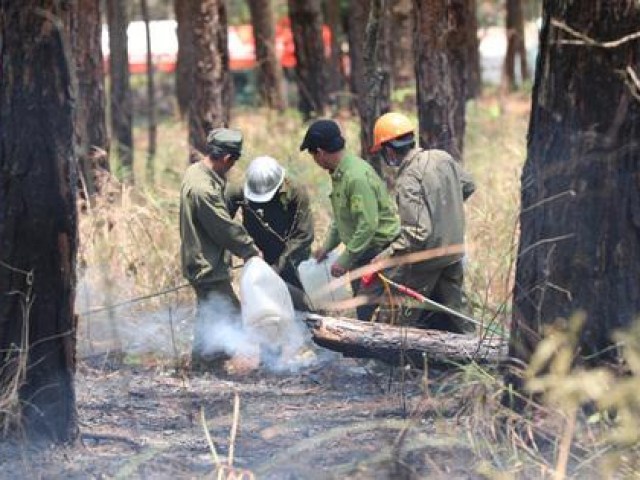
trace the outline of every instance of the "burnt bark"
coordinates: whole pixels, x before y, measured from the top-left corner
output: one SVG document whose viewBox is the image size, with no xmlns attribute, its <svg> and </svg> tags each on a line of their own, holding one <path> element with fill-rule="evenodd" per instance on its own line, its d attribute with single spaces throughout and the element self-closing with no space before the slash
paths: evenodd
<svg viewBox="0 0 640 480">
<path fill-rule="evenodd" d="M 331 350 L 339 352 L 348 357 L 369 358 L 379 359 L 391 364 L 398 364 L 401 358 L 419 368 L 423 368 L 426 356 L 430 365 L 436 363 L 467 363 L 473 361 L 481 363 L 497 363 L 506 359 L 507 347 L 506 342 L 495 339 L 479 339 L 478 337 L 441 331 L 401 327 L 378 323 L 363 322 L 346 318 L 337 318 L 311 314 L 304 319 L 310 331 L 314 342 L 318 345 Z"/>
<path fill-rule="evenodd" d="M 133 183 L 134 179 L 133 170 L 132 97 L 130 83 L 130 75 L 128 57 L 127 30 L 129 22 L 128 15 L 128 2 L 124 0 L 106 0 L 109 37 L 110 94 L 111 133 L 123 180 L 127 183 Z"/>
<path fill-rule="evenodd" d="M 363 83 L 365 90 L 359 95 L 358 103 L 361 126 L 361 156 L 369 161 L 380 175 L 382 172 L 382 160 L 379 155 L 370 154 L 370 149 L 373 144 L 373 132 L 375 121 L 383 114 L 390 110 L 391 96 L 390 18 L 389 11 L 389 3 L 384 0 L 371 0 L 363 45 L 364 77 Z"/>
<path fill-rule="evenodd" d="M 324 116 L 326 96 L 326 87 L 324 46 L 322 34 L 323 20 L 320 0 L 288 0 L 288 7 L 295 48 L 296 64 L 295 71 L 299 97 L 299 109 L 305 119 L 316 116 Z"/>
<path fill-rule="evenodd" d="M 416 55 L 415 61 L 420 143 L 424 148 L 436 148 L 448 151 L 456 160 L 461 161 L 461 149 L 464 132 L 459 131 L 461 123 L 460 113 L 464 122 L 464 99 L 466 94 L 459 91 L 461 85 L 465 83 L 465 77 L 453 79 L 459 72 L 459 59 L 452 60 L 450 52 L 452 47 L 461 46 L 462 33 L 450 29 L 449 24 L 451 20 L 455 26 L 461 22 L 458 14 L 464 7 L 464 0 L 454 0 L 446 3 L 438 0 L 414 0 L 414 10 L 416 17 L 416 35 L 415 39 Z"/>
<path fill-rule="evenodd" d="M 187 117 L 189 110 L 189 106 L 193 89 L 193 79 L 195 68 L 195 47 L 193 35 L 193 29 L 190 3 L 183 0 L 174 0 L 174 8 L 177 24 L 178 51 L 177 58 L 175 75 L 176 93 L 179 111 L 182 118 Z"/>
<path fill-rule="evenodd" d="M 272 109 L 281 110 L 286 106 L 284 97 L 282 69 L 277 55 L 276 46 L 275 24 L 271 0 L 248 0 L 250 11 L 255 45 L 258 95 L 260 104 Z"/>
<path fill-rule="evenodd" d="M 207 133 L 213 128 L 227 126 L 229 121 L 229 92 L 228 51 L 226 43 L 226 15 L 224 9 L 223 0 L 200 0 L 190 4 L 190 22 L 193 27 L 194 49 L 195 56 L 194 61 L 193 82 L 189 107 L 189 137 L 190 147 L 202 153 L 205 149 Z M 197 160 L 197 155 L 191 155 L 191 161 Z"/>
<path fill-rule="evenodd" d="M 507 47 L 504 61 L 502 79 L 502 86 L 503 92 L 517 89 L 516 72 L 516 57 L 519 58 L 521 79 L 527 81 L 529 77 L 527 61 L 525 41 L 524 20 L 522 0 L 506 0 L 506 25 Z"/>
<path fill-rule="evenodd" d="M 78 86 L 78 91 L 74 123 L 76 131 L 78 151 L 78 159 L 84 187 L 89 197 L 98 192 L 100 171 L 109 171 L 108 157 L 109 143 L 106 121 L 106 100 L 105 93 L 103 55 L 101 47 L 101 2 L 97 0 L 78 0 L 77 5 L 78 14 L 74 16 L 71 31 Z"/>
<path fill-rule="evenodd" d="M 393 48 L 391 49 L 392 67 L 392 85 L 394 89 L 401 89 L 413 87 L 415 83 L 414 56 L 414 23 L 413 4 L 412 0 L 398 0 L 394 2 L 389 2 L 391 12 L 390 22 L 394 37 Z"/>
<path fill-rule="evenodd" d="M 76 4 L 55 0 L 0 0 L 0 27 L 2 70 L 0 77 L 0 296 L 0 382 L 3 400 L 10 399 L 11 412 L 20 416 L 27 438 L 67 443 L 77 437 L 78 431 L 74 387 L 76 319 L 74 309 L 77 232 L 76 199 L 77 171 L 75 152 L 74 111 L 76 88 L 70 22 Z M 13 399 L 12 382 L 17 381 L 18 397 Z M 2 418 L 4 422 L 17 419 L 12 416 Z"/>
<path fill-rule="evenodd" d="M 590 45 L 570 45 L 561 43 L 576 38 L 551 24 L 552 19 L 557 19 L 579 32 L 599 41 L 615 40 L 637 31 L 640 24 L 640 6 L 631 2 L 611 2 L 600 0 L 587 3 L 550 0 L 544 2 L 543 18 L 528 137 L 527 159 L 522 174 L 522 195 L 521 232 L 515 285 L 513 322 L 509 355 L 527 362 L 538 343 L 544 327 L 560 317 L 567 318 L 580 309 L 587 315 L 580 343 L 580 353 L 597 362 L 616 353 L 615 349 L 606 350 L 612 343 L 611 334 L 617 329 L 630 325 L 640 314 L 640 290 L 636 287 L 640 262 L 640 162 L 640 101 L 634 98 L 623 74 L 628 67 L 637 69 L 640 59 L 640 41 L 626 42 L 614 48 L 606 48 Z"/>
</svg>

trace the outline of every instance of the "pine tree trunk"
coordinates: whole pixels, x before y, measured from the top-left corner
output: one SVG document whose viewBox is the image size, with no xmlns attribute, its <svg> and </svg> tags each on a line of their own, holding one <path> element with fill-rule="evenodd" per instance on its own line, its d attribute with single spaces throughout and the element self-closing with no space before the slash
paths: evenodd
<svg viewBox="0 0 640 480">
<path fill-rule="evenodd" d="M 74 441 L 78 433 L 74 386 L 76 319 L 74 314 L 75 268 L 77 245 L 76 191 L 77 177 L 75 152 L 74 107 L 76 83 L 69 21 L 76 13 L 74 3 L 54 0 L 0 0 L 0 28 L 2 67 L 0 78 L 0 226 L 0 349 L 0 381 L 3 399 L 11 398 L 10 413 L 19 415 L 0 417 L 5 422 L 21 420 L 29 438 L 58 442 Z M 14 392 L 9 384 L 16 376 L 25 383 L 18 383 L 20 399 L 11 397 Z"/>
<path fill-rule="evenodd" d="M 364 80 L 365 91 L 360 95 L 359 104 L 361 127 L 361 156 L 369 160 L 379 174 L 382 174 L 382 164 L 380 156 L 371 154 L 370 149 L 373 145 L 373 131 L 375 122 L 378 117 L 390 110 L 390 103 L 391 92 L 390 83 L 391 79 L 390 36 L 390 19 L 388 2 L 381 0 L 371 0 L 363 48 L 364 52 Z"/>
<path fill-rule="evenodd" d="M 271 0 L 248 0 L 252 21 L 256 56 L 257 84 L 260 104 L 272 109 L 282 110 L 286 107 L 283 93 L 283 76 L 276 50 L 275 24 Z"/>
<path fill-rule="evenodd" d="M 469 96 L 469 79 L 471 70 L 469 57 L 470 51 L 469 45 L 470 31 L 476 27 L 475 10 L 471 10 L 472 4 L 467 0 L 448 0 L 447 5 L 447 52 L 451 75 L 451 82 L 453 90 L 450 100 L 453 110 L 455 148 L 459 155 L 453 157 L 462 162 L 466 129 L 466 102 Z"/>
<path fill-rule="evenodd" d="M 391 27 L 394 37 L 393 47 L 391 52 L 392 60 L 392 85 L 394 89 L 402 89 L 414 86 L 415 82 L 414 57 L 414 23 L 413 4 L 412 0 L 399 0 L 391 3 Z"/>
<path fill-rule="evenodd" d="M 107 133 L 103 56 L 101 46 L 101 0 L 78 0 L 78 13 L 73 20 L 72 35 L 73 49 L 78 82 L 78 97 L 75 112 L 75 124 L 77 139 L 79 164 L 82 175 L 82 184 L 86 189 L 86 193 L 90 196 L 97 194 L 99 170 L 109 171 L 108 157 L 109 141 Z"/>
<path fill-rule="evenodd" d="M 367 358 L 375 358 L 394 365 L 400 364 L 400 358 L 418 368 L 424 367 L 426 357 L 430 365 L 437 364 L 467 363 L 473 361 L 480 363 L 502 363 L 506 357 L 506 342 L 499 338 L 489 337 L 485 338 L 436 330 L 428 330 L 377 323 L 366 322 L 340 317 L 328 317 L 309 313 L 304 320 L 312 335 L 313 341 L 319 346 L 341 353 L 346 357 Z"/>
<path fill-rule="evenodd" d="M 586 3 L 567 0 L 546 0 L 544 4 L 543 19 L 528 138 L 527 158 L 522 175 L 522 191 L 521 236 L 518 256 L 510 355 L 527 362 L 546 326 L 581 309 L 587 315 L 580 346 L 582 355 L 614 355 L 616 350 L 604 350 L 612 344 L 611 335 L 617 328 L 629 326 L 640 314 L 640 291 L 638 287 L 638 266 L 640 262 L 640 112 L 640 97 L 633 98 L 628 68 L 637 70 L 640 59 L 640 42 L 634 41 L 612 48 L 583 45 L 562 45 L 563 41 L 577 38 L 550 24 L 555 18 L 573 29 L 599 41 L 615 40 L 638 31 L 640 23 L 640 4 L 596 0 Z"/>
<path fill-rule="evenodd" d="M 331 55 L 329 61 L 329 72 L 327 95 L 334 108 L 339 108 L 339 97 L 344 88 L 345 82 L 344 71 L 342 67 L 340 42 L 340 38 L 342 34 L 341 23 L 341 4 L 340 0 L 324 0 L 325 13 L 326 23 L 329 27 L 331 32 Z"/>
<path fill-rule="evenodd" d="M 506 5 L 506 25 L 507 47 L 503 68 L 502 87 L 503 92 L 516 89 L 517 85 L 516 76 L 516 56 L 520 59 L 520 70 L 522 81 L 529 78 L 527 65 L 526 50 L 524 33 L 524 18 L 522 4 L 522 0 L 507 0 Z"/>
<path fill-rule="evenodd" d="M 353 99 L 353 108 L 359 112 L 361 108 L 360 105 L 362 96 L 366 90 L 365 78 L 364 51 L 363 46 L 365 42 L 365 35 L 369 14 L 371 0 L 362 0 L 364 1 L 350 2 L 348 20 L 348 33 L 350 68 L 350 86 Z"/>
<path fill-rule="evenodd" d="M 130 84 L 127 38 L 128 16 L 127 9 L 129 3 L 125 0 L 106 0 L 109 35 L 109 44 L 110 54 L 109 61 L 111 85 L 110 91 L 111 132 L 123 180 L 127 183 L 133 183 L 134 179 L 133 170 L 132 99 Z"/>
<path fill-rule="evenodd" d="M 191 9 L 189 13 L 193 27 L 194 49 L 194 67 L 193 84 L 189 106 L 189 138 L 190 146 L 198 152 L 204 152 L 207 134 L 211 129 L 228 125 L 229 120 L 228 91 L 228 55 L 226 45 L 222 51 L 220 47 L 221 37 L 226 38 L 226 18 L 220 17 L 222 0 L 200 0 L 191 4 Z M 191 155 L 192 161 L 197 160 L 197 155 Z"/>
<path fill-rule="evenodd" d="M 477 10 L 477 4 L 476 0 L 468 0 L 468 21 L 466 24 L 468 53 L 467 64 L 467 99 L 478 98 L 482 92 L 482 73 L 479 48 Z"/>
<path fill-rule="evenodd" d="M 295 70 L 299 96 L 299 109 L 305 118 L 324 115 L 326 86 L 324 47 L 322 32 L 323 21 L 320 0 L 288 0 L 289 14 L 295 47 L 296 65 Z"/>
<path fill-rule="evenodd" d="M 148 141 L 146 170 L 147 174 L 147 182 L 152 186 L 155 180 L 154 169 L 154 162 L 156 151 L 156 140 L 157 126 L 156 122 L 155 81 L 155 70 L 152 53 L 151 33 L 148 6 L 147 0 L 140 0 L 142 18 L 145 24 L 145 28 L 147 51 L 147 97 Z"/>
<path fill-rule="evenodd" d="M 438 0 L 414 0 L 414 10 L 416 17 L 416 36 L 415 40 L 416 54 L 416 75 L 420 144 L 426 148 L 437 148 L 447 151 L 457 160 L 461 159 L 462 134 L 456 130 L 457 125 L 456 116 L 460 111 L 460 98 L 464 99 L 465 95 L 455 90 L 459 85 L 458 78 L 454 84 L 453 76 L 457 74 L 453 67 L 450 52 L 450 44 L 454 41 L 449 39 L 450 6 Z M 464 0 L 456 0 L 449 3 L 457 5 Z"/>
<path fill-rule="evenodd" d="M 228 24 L 226 0 L 217 0 L 219 29 L 218 27 L 216 31 L 217 49 L 220 54 L 222 69 L 221 73 L 222 91 L 223 117 L 224 126 L 228 126 L 231 121 L 231 108 L 233 103 L 234 91 L 232 78 L 230 68 L 230 55 L 228 47 Z"/>
<path fill-rule="evenodd" d="M 189 112 L 189 106 L 193 89 L 193 80 L 195 68 L 195 46 L 194 42 L 191 9 L 190 3 L 180 0 L 174 0 L 174 8 L 177 24 L 177 28 L 178 50 L 175 75 L 176 93 L 179 111 L 182 118 L 187 117 Z"/>
</svg>

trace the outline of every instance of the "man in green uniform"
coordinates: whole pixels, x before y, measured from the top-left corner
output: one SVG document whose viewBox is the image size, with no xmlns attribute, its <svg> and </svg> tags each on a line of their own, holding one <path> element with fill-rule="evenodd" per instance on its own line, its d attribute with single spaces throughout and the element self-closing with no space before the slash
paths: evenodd
<svg viewBox="0 0 640 480">
<path fill-rule="evenodd" d="M 397 168 L 396 190 L 401 223 L 401 235 L 377 258 L 394 257 L 446 247 L 459 248 L 455 253 L 400 266 L 392 276 L 395 280 L 456 311 L 463 310 L 463 268 L 465 221 L 463 203 L 475 190 L 472 179 L 447 152 L 440 150 L 426 150 L 416 147 L 412 123 L 405 115 L 391 112 L 380 117 L 375 124 L 373 152 L 381 152 L 387 164 Z M 442 313 L 435 314 L 418 309 L 404 309 L 403 319 L 406 324 L 442 329 L 461 333 L 472 330 L 474 326 L 459 317 Z"/>
<path fill-rule="evenodd" d="M 314 237 L 314 228 L 308 193 L 285 172 L 284 168 L 272 157 L 262 156 L 254 159 L 247 169 L 243 188 L 233 188 L 229 193 L 232 214 L 238 208 L 242 209 L 244 226 L 264 256 L 264 260 L 273 268 L 288 285 L 296 310 L 310 310 L 297 271 L 298 264 L 309 258 Z"/>
<path fill-rule="evenodd" d="M 331 120 L 318 120 L 309 127 L 300 148 L 301 151 L 308 150 L 317 164 L 330 173 L 332 182 L 332 192 L 330 196 L 334 217 L 330 232 L 322 247 L 314 255 L 317 261 L 322 261 L 327 254 L 341 243 L 345 244 L 345 249 L 331 268 L 331 272 L 334 277 L 340 277 L 349 270 L 366 265 L 399 236 L 400 225 L 396 207 L 384 184 L 371 165 L 349 152 L 345 152 L 345 140 L 337 123 Z M 368 320 L 376 309 L 374 304 L 356 308 L 359 320 Z M 354 294 L 358 294 L 359 282 L 353 282 Z"/>
<path fill-rule="evenodd" d="M 211 131 L 207 137 L 206 156 L 188 168 L 184 176 L 181 191 L 180 217 L 181 254 L 183 276 L 191 283 L 197 297 L 197 311 L 194 329 L 194 340 L 192 350 L 192 367 L 197 368 L 207 367 L 227 358 L 221 351 L 212 351 L 212 346 L 221 347 L 219 339 L 215 338 L 216 325 L 226 321 L 237 322 L 239 318 L 239 301 L 231 285 L 230 268 L 230 254 L 236 255 L 246 261 L 260 252 L 242 224 L 232 219 L 229 213 L 224 192 L 227 174 L 241 155 L 242 145 L 242 133 L 236 130 L 219 128 Z"/>
</svg>

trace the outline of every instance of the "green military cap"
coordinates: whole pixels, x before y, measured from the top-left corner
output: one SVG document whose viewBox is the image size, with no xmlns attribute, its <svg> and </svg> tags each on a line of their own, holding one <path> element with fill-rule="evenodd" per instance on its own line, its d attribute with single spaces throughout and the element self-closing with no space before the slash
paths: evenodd
<svg viewBox="0 0 640 480">
<path fill-rule="evenodd" d="M 211 130 L 207 136 L 207 142 L 206 146 L 208 155 L 219 155 L 230 154 L 239 156 L 241 154 L 243 138 L 242 134 L 239 130 L 224 128 L 218 128 Z"/>
</svg>

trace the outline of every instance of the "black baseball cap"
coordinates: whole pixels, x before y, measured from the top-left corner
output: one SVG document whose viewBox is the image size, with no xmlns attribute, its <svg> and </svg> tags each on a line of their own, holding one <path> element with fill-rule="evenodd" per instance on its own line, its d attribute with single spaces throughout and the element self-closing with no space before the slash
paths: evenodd
<svg viewBox="0 0 640 480">
<path fill-rule="evenodd" d="M 335 121 L 323 119 L 324 120 L 318 120 L 311 124 L 306 133 L 303 141 L 300 147 L 300 151 L 308 150 L 312 152 L 321 149 L 330 153 L 334 153 L 343 149 L 345 145 L 345 140 L 339 127 Z"/>
</svg>

